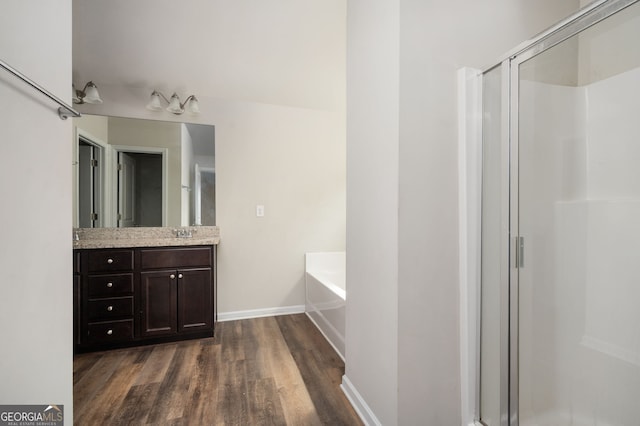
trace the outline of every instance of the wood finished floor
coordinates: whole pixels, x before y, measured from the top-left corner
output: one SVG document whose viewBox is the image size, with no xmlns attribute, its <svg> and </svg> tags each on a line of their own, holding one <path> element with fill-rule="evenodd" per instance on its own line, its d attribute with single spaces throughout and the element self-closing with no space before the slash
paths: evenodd
<svg viewBox="0 0 640 426">
<path fill-rule="evenodd" d="M 345 364 L 304 314 L 218 323 L 214 338 L 77 355 L 74 359 L 74 424 L 84 425 L 363 425 L 339 387 Z"/>
</svg>

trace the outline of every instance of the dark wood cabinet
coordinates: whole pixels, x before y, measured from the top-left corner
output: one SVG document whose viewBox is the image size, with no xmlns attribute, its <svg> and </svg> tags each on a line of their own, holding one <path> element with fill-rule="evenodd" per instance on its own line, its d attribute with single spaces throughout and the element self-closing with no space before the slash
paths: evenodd
<svg viewBox="0 0 640 426">
<path fill-rule="evenodd" d="M 147 336 L 169 335 L 177 333 L 177 279 L 175 271 L 159 271 L 157 272 L 142 272 L 141 275 L 141 336 Z"/>
<path fill-rule="evenodd" d="M 133 249 L 105 249 L 82 251 L 77 252 L 79 259 L 79 308 L 75 310 L 80 316 L 78 321 L 80 334 L 78 340 L 78 346 L 121 344 L 133 341 L 134 337 L 134 290 Z"/>
<path fill-rule="evenodd" d="M 176 247 L 116 249 L 92 249 L 76 250 L 74 260 L 78 263 L 74 268 L 74 323 L 78 335 L 75 339 L 77 352 L 192 338 L 213 336 L 215 321 L 215 246 Z"/>
<path fill-rule="evenodd" d="M 208 284 L 212 279 L 211 270 L 202 268 L 196 269 L 190 269 L 178 270 L 178 332 L 189 332 L 208 329 L 212 326 L 213 313 L 211 304 L 206 302 L 212 298 L 212 287 Z"/>
<path fill-rule="evenodd" d="M 209 302 L 212 298 L 212 279 L 211 268 L 197 268 L 195 269 L 185 269 L 141 272 L 141 310 L 142 324 L 141 335 L 146 336 L 171 335 L 177 333 L 186 333 L 211 329 L 213 319 L 212 306 Z"/>
</svg>

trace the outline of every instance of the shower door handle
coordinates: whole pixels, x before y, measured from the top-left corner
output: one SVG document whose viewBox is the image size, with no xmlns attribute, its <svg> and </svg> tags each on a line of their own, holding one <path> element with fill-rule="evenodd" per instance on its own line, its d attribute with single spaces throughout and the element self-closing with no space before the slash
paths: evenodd
<svg viewBox="0 0 640 426">
<path fill-rule="evenodd" d="M 524 266 L 524 237 L 520 236 L 519 237 L 515 237 L 515 267 L 518 268 L 523 268 Z"/>
</svg>

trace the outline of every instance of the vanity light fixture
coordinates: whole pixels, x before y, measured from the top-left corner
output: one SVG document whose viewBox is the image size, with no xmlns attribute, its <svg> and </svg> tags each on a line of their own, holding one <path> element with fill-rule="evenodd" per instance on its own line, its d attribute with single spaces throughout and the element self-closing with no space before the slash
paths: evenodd
<svg viewBox="0 0 640 426">
<path fill-rule="evenodd" d="M 174 114 L 179 115 L 185 112 L 185 104 L 186 106 L 186 110 L 193 114 L 197 114 L 200 112 L 197 98 L 193 95 L 189 95 L 185 101 L 181 103 L 179 97 L 175 92 L 171 97 L 169 101 L 163 94 L 155 90 L 151 93 L 151 98 L 146 108 L 153 111 L 160 111 L 164 108 L 161 102 L 161 98 L 169 104 L 166 110 Z"/>
<path fill-rule="evenodd" d="M 78 104 L 82 104 L 86 103 L 93 104 L 99 104 L 103 103 L 102 99 L 101 99 L 96 86 L 92 81 L 89 81 L 82 90 L 77 90 L 72 82 L 73 94 L 73 103 Z"/>
</svg>

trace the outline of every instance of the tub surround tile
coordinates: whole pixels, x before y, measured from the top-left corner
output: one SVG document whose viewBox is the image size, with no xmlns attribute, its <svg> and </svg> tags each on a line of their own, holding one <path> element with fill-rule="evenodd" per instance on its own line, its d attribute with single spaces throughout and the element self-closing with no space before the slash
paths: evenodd
<svg viewBox="0 0 640 426">
<path fill-rule="evenodd" d="M 74 228 L 72 234 L 74 249 L 111 248 L 134 247 L 190 246 L 195 245 L 217 245 L 220 240 L 220 231 L 218 226 L 195 226 L 191 227 L 145 227 L 123 228 Z M 192 237 L 177 237 L 177 230 L 191 231 Z"/>
</svg>

